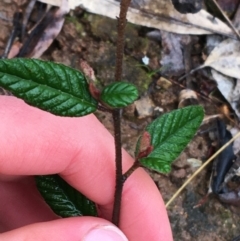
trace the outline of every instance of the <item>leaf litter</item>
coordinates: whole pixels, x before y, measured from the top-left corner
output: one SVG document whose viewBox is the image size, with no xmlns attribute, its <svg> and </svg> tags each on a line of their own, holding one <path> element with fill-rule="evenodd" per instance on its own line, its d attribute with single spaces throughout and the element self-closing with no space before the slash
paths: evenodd
<svg viewBox="0 0 240 241">
<path fill-rule="evenodd" d="M 140 1 L 133 1 L 132 6 L 129 10 L 127 15 L 128 21 L 135 24 L 167 31 L 182 34 L 211 34 L 216 33 L 224 35 L 235 38 L 235 35 L 231 29 L 227 25 L 204 10 L 202 10 L 195 14 L 182 14 L 177 11 L 170 0 L 153 1 L 149 0 L 144 0 Z M 100 5 L 98 0 L 69 0 L 69 7 L 74 10 L 78 5 L 85 9 L 89 12 L 109 17 L 115 19 L 118 14 L 119 10 L 119 1 L 115 0 L 103 0 Z M 44 0 L 45 3 L 49 0 Z M 56 3 L 59 4 L 60 0 Z M 48 1 L 50 2 L 53 0 Z"/>
<path fill-rule="evenodd" d="M 201 69 L 201 68 L 210 67 L 228 76 L 235 78 L 239 78 L 240 74 L 240 58 L 239 54 L 240 50 L 240 42 L 230 39 L 225 39 L 227 40 L 223 40 L 220 44 L 216 46 L 210 54 L 205 61 L 203 65 L 202 65 L 196 69 L 193 70 L 195 71 Z"/>
<path fill-rule="evenodd" d="M 201 178 L 206 176 L 206 171 L 193 185 L 193 186 L 185 192 L 177 202 L 175 207 L 169 211 L 170 218 L 173 226 L 174 234 L 177 240 L 225 240 L 235 236 L 236 236 L 237 232 L 224 226 L 230 219 L 231 214 L 216 201 L 212 200 L 203 209 L 191 211 L 191 209 L 199 199 L 199 192 L 201 197 L 204 192 L 204 187 L 202 183 L 207 183 Z M 206 155 L 207 143 L 202 139 L 204 138 L 198 136 L 190 145 L 190 146 L 178 159 L 174 165 L 175 171 L 169 177 L 151 173 L 160 188 L 165 200 L 169 199 L 171 194 L 182 181 L 185 178 L 192 173 L 191 167 L 188 164 L 187 160 L 189 157 L 204 160 L 202 157 Z M 42 57 L 45 58 L 49 58 L 59 62 L 63 61 L 72 65 L 77 64 L 76 57 L 80 55 L 87 61 L 89 50 L 84 50 L 85 44 L 78 40 L 79 47 L 74 49 L 73 46 L 68 45 L 64 47 L 61 42 L 65 37 L 65 44 L 67 39 L 66 36 L 67 33 L 66 28 L 73 27 L 73 24 L 67 22 L 67 26 L 60 35 L 62 36 L 56 38 L 62 52 L 58 54 L 61 51 L 53 49 Z M 157 92 L 153 84 L 153 90 L 148 90 L 154 100 L 154 105 L 163 108 L 164 112 L 176 108 L 178 103 L 177 97 L 179 92 L 179 86 L 176 88 L 175 84 L 164 91 L 161 87 Z M 133 3 L 131 11 L 138 13 L 142 10 L 145 13 L 138 16 L 139 22 L 144 22 L 143 20 L 149 19 L 150 13 L 146 13 L 148 10 L 142 6 L 144 2 L 154 9 L 154 8 L 149 1 L 133 1 Z M 125 142 L 129 138 L 130 144 L 124 144 L 124 148 L 131 146 L 135 135 L 137 136 L 136 131 L 128 127 L 129 123 L 128 121 L 123 120 L 124 125 L 123 130 L 123 138 Z M 186 30 L 189 29 L 188 35 L 192 31 L 196 31 L 195 27 L 189 28 L 173 21 L 173 23 L 166 25 L 170 33 L 175 26 L 178 32 L 180 28 L 186 35 Z M 159 64 L 160 60 L 164 59 L 172 48 L 166 48 L 166 52 L 162 52 L 162 58 L 158 59 L 155 63 Z M 181 71 L 184 71 L 185 66 L 183 54 L 180 53 L 176 58 L 181 58 Z M 153 113 L 141 120 L 141 124 L 136 124 L 136 130 L 140 128 L 143 123 L 155 113 Z M 73 38 L 69 39 L 70 43 L 79 39 L 79 35 L 75 34 Z M 159 25 L 161 17 L 155 16 L 154 22 Z M 92 39 L 88 37 L 89 48 L 95 46 L 91 44 Z M 152 66 L 153 56 L 148 54 L 150 61 L 150 67 Z M 185 45 L 179 40 L 179 51 Z M 114 3 L 118 5 L 117 1 L 106 1 L 103 6 L 107 3 Z M 191 191 L 192 187 L 197 187 L 198 192 Z M 222 237 L 219 236 L 219 231 L 224 230 L 224 233 Z M 216 222 L 220 223 L 220 229 L 216 227 Z M 107 123 L 108 121 L 106 117 L 104 117 L 103 122 Z M 228 216 L 223 220 L 221 219 L 221 215 Z M 165 43 L 169 42 L 169 38 L 165 37 Z M 185 175 L 177 175 L 184 170 Z M 213 15 L 207 14 L 213 21 Z M 230 34 L 231 32 L 230 28 L 226 25 Z M 173 41 L 172 46 L 178 44 Z M 73 53 L 73 49 L 80 52 Z M 171 81 L 168 72 L 167 78 Z M 99 80 L 99 74 L 97 71 L 97 77 Z M 203 104 L 203 103 L 200 96 L 200 103 Z M 217 220 L 214 224 L 213 220 L 216 218 Z M 102 46 L 99 50 L 104 51 Z M 206 10 L 201 10 L 200 13 L 204 12 Z M 167 61 L 163 63 L 167 66 Z M 108 127 L 112 124 L 108 122 Z M 96 4 L 93 0 L 92 5 Z M 176 231 L 180 228 L 181 232 Z M 212 221 L 207 217 L 210 216 Z M 86 6 L 90 6 L 89 2 Z M 140 6 L 136 6 L 138 2 Z M 213 108 L 211 104 L 209 108 Z M 189 156 L 185 156 L 187 152 Z M 208 233 L 206 237 L 206 229 Z M 159 55 L 160 51 L 156 53 Z M 217 33 L 219 31 L 215 29 Z M 232 32 L 232 38 L 234 35 Z M 96 41 L 94 44 L 97 45 Z M 96 5 L 94 7 L 96 10 Z M 164 96 L 167 98 L 162 98 Z"/>
</svg>

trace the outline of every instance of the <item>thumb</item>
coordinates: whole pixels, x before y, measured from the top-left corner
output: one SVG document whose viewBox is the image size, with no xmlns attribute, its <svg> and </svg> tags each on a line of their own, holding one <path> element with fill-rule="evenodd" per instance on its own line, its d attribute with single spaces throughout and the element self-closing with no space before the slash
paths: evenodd
<svg viewBox="0 0 240 241">
<path fill-rule="evenodd" d="M 128 241 L 125 235 L 115 226 L 109 222 L 103 219 L 92 217 L 76 217 L 72 218 L 68 218 L 51 221 L 47 222 L 37 223 L 29 225 L 10 231 L 0 234 L 0 241 L 10 241 L 14 240 L 23 241 L 21 240 L 28 241 L 43 241 L 41 240 L 48 241 L 103 241 Z"/>
</svg>

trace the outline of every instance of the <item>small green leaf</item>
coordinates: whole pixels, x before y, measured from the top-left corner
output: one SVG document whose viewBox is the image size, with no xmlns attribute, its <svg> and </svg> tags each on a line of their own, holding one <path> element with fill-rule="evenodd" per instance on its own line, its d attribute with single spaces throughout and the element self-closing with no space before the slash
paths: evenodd
<svg viewBox="0 0 240 241">
<path fill-rule="evenodd" d="M 137 99 L 138 97 L 138 93 L 137 88 L 133 85 L 129 83 L 125 82 L 115 82 L 105 87 L 102 92 L 100 97 L 102 101 L 108 105 L 109 106 L 115 108 L 122 108 L 127 106 Z"/>
<path fill-rule="evenodd" d="M 204 112 L 202 106 L 190 106 L 182 109 L 175 110 L 160 117 L 155 120 L 147 126 L 146 131 L 148 131 L 151 137 L 151 145 L 153 146 L 153 150 L 147 157 L 140 159 L 141 164 L 146 167 L 154 170 L 160 172 L 165 173 L 169 172 L 171 168 L 171 164 L 180 154 L 182 152 L 193 137 L 199 127 L 200 126 L 204 116 Z M 137 154 L 139 151 L 139 140 L 137 145 L 136 152 Z"/>
<path fill-rule="evenodd" d="M 97 213 L 95 204 L 80 193 L 63 180 L 60 176 L 56 175 L 49 175 L 47 176 L 36 176 L 36 181 L 38 189 L 43 197 L 47 203 L 52 209 L 56 214 L 62 217 L 83 216 L 97 216 Z"/>
<path fill-rule="evenodd" d="M 76 70 L 61 64 L 33 59 L 20 59 L 0 60 L 0 86 L 11 92 L 16 96 L 22 99 L 31 105 L 60 116 L 81 116 L 86 115 L 95 111 L 97 107 L 97 102 L 90 94 L 88 88 L 88 84 L 83 74 Z"/>
</svg>

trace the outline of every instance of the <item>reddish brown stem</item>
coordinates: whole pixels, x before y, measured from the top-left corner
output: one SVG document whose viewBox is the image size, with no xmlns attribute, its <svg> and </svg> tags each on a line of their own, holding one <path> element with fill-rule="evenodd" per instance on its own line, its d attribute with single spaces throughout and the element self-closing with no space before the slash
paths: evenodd
<svg viewBox="0 0 240 241">
<path fill-rule="evenodd" d="M 115 77 L 115 81 L 121 81 L 122 77 L 122 66 L 124 51 L 124 42 L 125 44 L 124 37 L 125 28 L 127 21 L 126 17 L 127 15 L 127 11 L 130 4 L 131 0 L 122 0 L 120 6 L 120 12 L 118 20 L 117 30 L 118 34 L 117 40 L 116 59 Z"/>
<path fill-rule="evenodd" d="M 141 166 L 141 162 L 140 164 L 139 160 L 135 160 L 134 164 L 127 170 L 129 171 L 125 171 L 127 172 L 123 175 L 123 181 L 125 182 L 130 175 L 139 167 Z"/>
<path fill-rule="evenodd" d="M 116 167 L 116 176 L 115 185 L 114 204 L 113 209 L 112 222 L 117 226 L 119 226 L 120 215 L 121 205 L 122 193 L 124 181 L 123 182 L 122 163 L 121 138 L 121 131 L 120 127 L 121 123 L 120 116 L 120 111 L 121 110 L 117 109 L 113 111 L 112 117 L 113 115 L 114 128 L 115 150 L 116 155 L 115 159 Z M 116 60 L 115 77 L 115 81 L 121 81 L 122 77 L 122 66 L 124 50 L 124 33 L 127 20 L 126 19 L 128 7 L 129 7 L 131 0 L 122 0 L 120 4 L 120 12 L 118 20 L 118 24 L 117 28 L 118 34 L 117 41 Z"/>
<path fill-rule="evenodd" d="M 117 109 L 115 110 L 114 110 L 112 115 L 113 117 L 114 129 L 115 149 L 115 153 L 116 157 L 115 161 L 116 165 L 116 173 L 115 186 L 114 203 L 113 210 L 112 221 L 117 227 L 119 224 L 120 216 L 121 202 L 123 185 L 122 164 L 122 158 L 121 143 L 121 139 L 120 120 L 120 113 L 118 109 Z"/>
</svg>

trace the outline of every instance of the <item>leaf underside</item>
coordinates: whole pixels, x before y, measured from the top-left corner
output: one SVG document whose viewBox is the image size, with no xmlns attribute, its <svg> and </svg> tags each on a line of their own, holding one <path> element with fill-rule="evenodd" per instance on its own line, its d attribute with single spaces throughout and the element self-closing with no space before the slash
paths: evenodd
<svg viewBox="0 0 240 241">
<path fill-rule="evenodd" d="M 83 216 L 97 216 L 97 213 L 95 204 L 80 193 L 63 180 L 60 176 L 56 175 L 48 175 L 46 176 L 36 176 L 36 181 L 38 189 L 46 202 L 56 214 L 62 217 Z"/>
<path fill-rule="evenodd" d="M 168 173 L 171 168 L 171 163 L 177 158 L 194 136 L 202 121 L 204 116 L 204 112 L 202 106 L 190 106 L 185 108 L 179 109 L 163 115 L 155 120 L 147 126 L 146 131 L 148 131 L 151 137 L 151 144 L 154 149 L 147 157 L 140 159 L 141 164 L 146 167 L 153 170 L 163 173 Z M 138 144 L 136 153 L 138 153 Z"/>
<path fill-rule="evenodd" d="M 0 60 L 0 85 L 7 90 L 9 90 L 14 95 L 22 99 L 29 104 L 57 115 L 74 117 L 86 115 L 95 111 L 97 107 L 97 102 L 90 94 L 88 90 L 88 84 L 84 75 L 80 72 L 64 65 L 51 62 L 34 59 L 26 59 L 21 58 L 17 59 Z"/>
<path fill-rule="evenodd" d="M 129 83 L 125 82 L 116 82 L 109 85 L 104 88 L 101 94 L 101 100 L 109 106 L 115 108 L 122 108 L 127 106 L 133 102 L 138 98 L 138 92 L 137 88 L 133 85 Z"/>
</svg>

